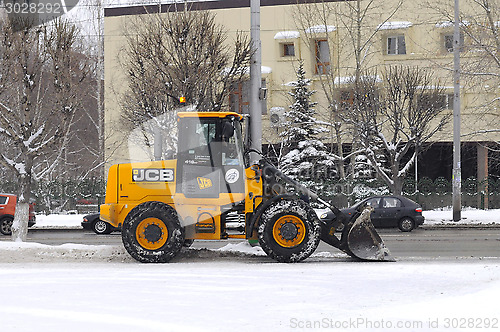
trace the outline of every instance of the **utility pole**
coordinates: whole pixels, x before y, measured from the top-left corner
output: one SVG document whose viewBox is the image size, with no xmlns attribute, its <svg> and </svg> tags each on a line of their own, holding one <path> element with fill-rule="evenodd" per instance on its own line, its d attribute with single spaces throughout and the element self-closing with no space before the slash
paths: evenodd
<svg viewBox="0 0 500 332">
<path fill-rule="evenodd" d="M 258 151 L 262 151 L 262 112 L 261 91 L 261 52 L 260 29 L 260 0 L 251 0 L 250 4 L 251 16 L 251 39 L 253 54 L 250 67 L 250 117 L 251 117 L 250 134 L 251 140 L 249 147 Z M 260 156 L 256 153 L 252 152 L 250 156 L 251 165 L 261 159 Z"/>
<path fill-rule="evenodd" d="M 452 180 L 453 188 L 453 221 L 458 222 L 461 218 L 461 169 L 460 128 L 461 123 L 460 116 L 460 34 L 459 2 L 459 1 L 460 0 L 454 0 L 454 39 L 453 43 L 454 63 L 454 96 L 453 119 L 453 176 Z"/>
<path fill-rule="evenodd" d="M 97 54 L 97 100 L 98 122 L 98 148 L 99 158 L 98 162 L 101 164 L 99 168 L 101 172 L 99 172 L 101 179 L 105 179 L 105 162 L 106 158 L 105 153 L 105 130 L 104 107 L 102 97 L 104 77 L 103 62 L 104 42 L 103 7 L 102 0 L 96 1 L 97 19 L 97 33 L 98 37 Z"/>
</svg>

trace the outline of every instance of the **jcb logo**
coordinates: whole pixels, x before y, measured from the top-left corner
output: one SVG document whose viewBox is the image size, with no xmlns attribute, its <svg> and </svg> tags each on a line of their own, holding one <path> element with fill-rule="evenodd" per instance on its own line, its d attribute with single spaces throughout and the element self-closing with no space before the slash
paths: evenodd
<svg viewBox="0 0 500 332">
<path fill-rule="evenodd" d="M 174 181 L 174 169 L 132 169 L 132 180 L 135 182 L 170 182 Z"/>
<path fill-rule="evenodd" d="M 212 187 L 212 183 L 211 179 L 207 178 L 199 177 L 197 179 L 199 188 L 202 190 L 202 189 L 206 189 L 210 187 Z"/>
</svg>

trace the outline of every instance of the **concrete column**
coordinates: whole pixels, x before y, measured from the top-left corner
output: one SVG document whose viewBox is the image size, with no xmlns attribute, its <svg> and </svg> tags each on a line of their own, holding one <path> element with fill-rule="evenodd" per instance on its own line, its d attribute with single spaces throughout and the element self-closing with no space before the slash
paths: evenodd
<svg viewBox="0 0 500 332">
<path fill-rule="evenodd" d="M 488 151 L 487 147 L 485 143 L 477 142 L 477 179 L 480 184 L 477 189 L 478 189 L 478 207 L 481 207 L 482 193 L 484 193 L 484 209 L 488 209 L 488 185 L 487 181 L 488 175 Z"/>
</svg>

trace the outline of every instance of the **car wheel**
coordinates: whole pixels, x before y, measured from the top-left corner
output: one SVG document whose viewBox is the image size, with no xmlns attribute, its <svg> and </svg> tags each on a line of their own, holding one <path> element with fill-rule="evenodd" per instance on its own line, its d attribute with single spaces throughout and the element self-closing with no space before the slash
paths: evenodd
<svg viewBox="0 0 500 332">
<path fill-rule="evenodd" d="M 407 217 L 406 217 L 402 219 L 401 219 L 398 224 L 398 228 L 403 232 L 409 232 L 413 230 L 414 228 L 414 221 L 411 219 Z"/>
<path fill-rule="evenodd" d="M 109 234 L 112 232 L 110 224 L 99 219 L 96 219 L 92 225 L 92 227 L 93 231 L 97 234 Z"/>
<path fill-rule="evenodd" d="M 4 217 L 0 222 L 0 232 L 4 235 L 10 235 L 12 234 L 12 230 L 13 218 L 11 217 Z"/>
</svg>

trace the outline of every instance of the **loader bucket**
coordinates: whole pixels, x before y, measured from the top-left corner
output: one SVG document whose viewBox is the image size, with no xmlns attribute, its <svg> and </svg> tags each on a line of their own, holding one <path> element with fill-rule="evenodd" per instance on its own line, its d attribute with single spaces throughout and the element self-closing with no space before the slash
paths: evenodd
<svg viewBox="0 0 500 332">
<path fill-rule="evenodd" d="M 392 257 L 390 252 L 379 235 L 376 231 L 370 219 L 372 208 L 365 208 L 357 218 L 349 223 L 347 228 L 343 232 L 341 241 L 343 244 L 345 252 L 354 257 L 366 261 L 395 261 Z"/>
</svg>

